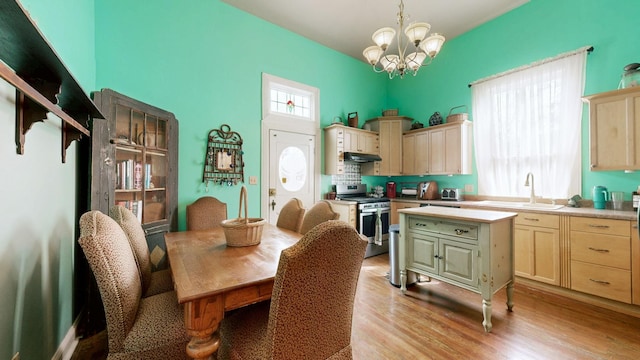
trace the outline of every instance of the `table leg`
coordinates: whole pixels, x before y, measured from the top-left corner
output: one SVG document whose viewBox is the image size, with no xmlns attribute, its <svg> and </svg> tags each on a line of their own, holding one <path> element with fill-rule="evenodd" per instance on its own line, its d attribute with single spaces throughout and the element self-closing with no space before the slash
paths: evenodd
<svg viewBox="0 0 640 360">
<path fill-rule="evenodd" d="M 186 348 L 186 352 L 189 357 L 196 359 L 213 359 L 213 355 L 217 350 L 219 346 L 219 340 L 218 327 L 224 315 L 223 296 L 214 296 L 209 298 L 195 300 L 185 303 L 184 313 L 185 319 L 185 325 L 187 333 L 192 338 Z"/>
<path fill-rule="evenodd" d="M 407 280 L 407 274 L 406 270 L 400 270 L 401 290 L 403 294 L 406 292 L 407 288 L 406 284 Z"/>
<path fill-rule="evenodd" d="M 482 305 L 483 303 L 483 315 L 484 319 L 482 323 L 483 326 L 486 332 L 490 332 L 492 328 L 491 318 L 492 314 L 492 300 L 490 296 L 488 300 L 483 298 Z"/>
</svg>

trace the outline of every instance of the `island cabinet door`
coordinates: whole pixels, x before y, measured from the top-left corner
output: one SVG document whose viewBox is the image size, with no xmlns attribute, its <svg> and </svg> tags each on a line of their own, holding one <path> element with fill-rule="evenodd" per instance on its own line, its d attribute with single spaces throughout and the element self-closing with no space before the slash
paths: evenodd
<svg viewBox="0 0 640 360">
<path fill-rule="evenodd" d="M 420 232 L 409 231 L 407 235 L 407 244 L 410 248 L 407 254 L 407 267 L 414 268 L 436 274 L 438 273 L 438 264 L 436 252 L 438 239 L 436 237 Z"/>
<path fill-rule="evenodd" d="M 445 239 L 440 239 L 439 253 L 438 258 L 440 262 L 440 275 L 447 278 L 466 285 L 476 287 L 478 284 L 477 264 L 478 258 L 478 250 L 477 246 L 466 244 L 456 241 L 452 241 Z"/>
</svg>

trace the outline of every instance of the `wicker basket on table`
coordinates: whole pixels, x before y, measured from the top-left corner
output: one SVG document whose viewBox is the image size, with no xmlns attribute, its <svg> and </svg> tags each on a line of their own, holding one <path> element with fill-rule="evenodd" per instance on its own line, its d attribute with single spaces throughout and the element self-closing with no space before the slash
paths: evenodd
<svg viewBox="0 0 640 360">
<path fill-rule="evenodd" d="M 267 220 L 260 218 L 247 218 L 247 194 L 246 187 L 242 186 L 240 194 L 240 201 L 238 218 L 234 219 L 223 220 L 221 223 L 224 231 L 227 246 L 237 247 L 250 246 L 260 244 L 263 227 Z M 243 201 L 244 199 L 244 218 L 241 217 Z"/>
</svg>

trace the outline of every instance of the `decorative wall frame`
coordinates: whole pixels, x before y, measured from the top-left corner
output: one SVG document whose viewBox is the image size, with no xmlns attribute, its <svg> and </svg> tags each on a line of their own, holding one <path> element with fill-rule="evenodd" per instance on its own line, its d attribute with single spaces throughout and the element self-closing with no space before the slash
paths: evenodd
<svg viewBox="0 0 640 360">
<path fill-rule="evenodd" d="M 209 182 L 223 186 L 232 186 L 244 181 L 244 167 L 242 145 L 243 142 L 241 137 L 238 133 L 231 130 L 229 125 L 223 124 L 220 128 L 211 130 L 208 135 L 203 174 L 203 181 L 206 185 L 208 190 Z"/>
</svg>

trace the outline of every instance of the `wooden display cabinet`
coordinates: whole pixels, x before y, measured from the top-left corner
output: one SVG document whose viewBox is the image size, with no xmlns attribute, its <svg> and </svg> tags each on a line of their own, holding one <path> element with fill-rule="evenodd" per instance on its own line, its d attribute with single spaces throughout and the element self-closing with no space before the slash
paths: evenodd
<svg viewBox="0 0 640 360">
<path fill-rule="evenodd" d="M 147 235 L 147 240 L 155 269 L 166 267 L 164 232 L 177 231 L 177 175 L 178 123 L 173 114 L 169 112 L 133 99 L 109 89 L 91 94 L 96 104 L 105 115 L 106 120 L 94 119 L 93 123 L 91 199 L 91 208 L 108 214 L 109 208 L 115 204 L 121 205 L 132 211 L 139 219 Z"/>
</svg>

